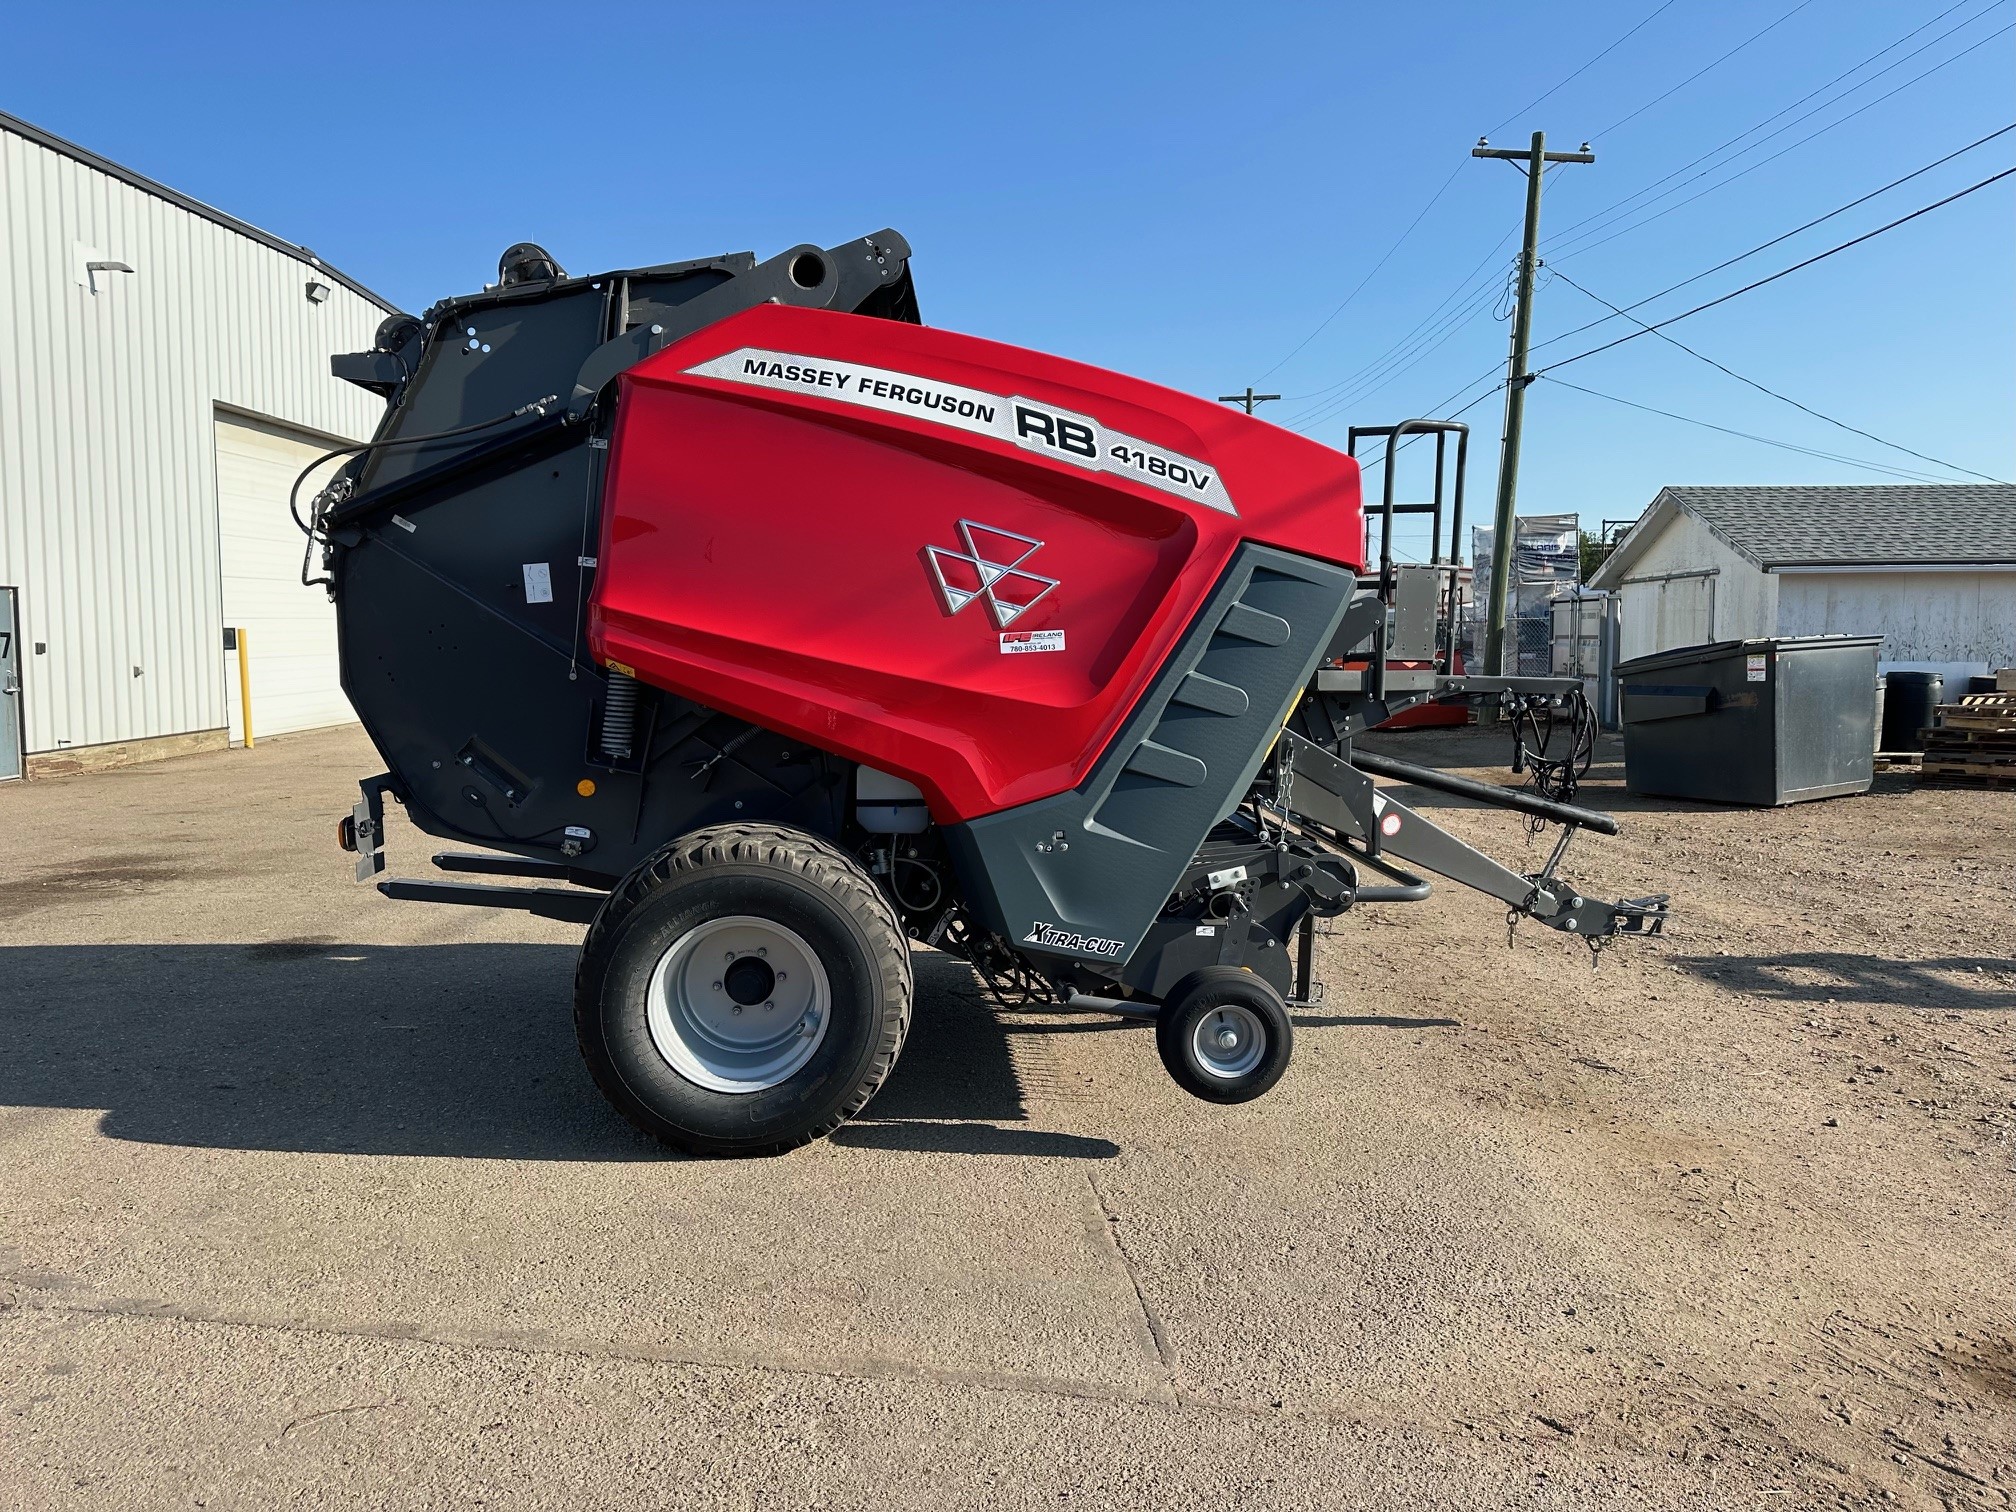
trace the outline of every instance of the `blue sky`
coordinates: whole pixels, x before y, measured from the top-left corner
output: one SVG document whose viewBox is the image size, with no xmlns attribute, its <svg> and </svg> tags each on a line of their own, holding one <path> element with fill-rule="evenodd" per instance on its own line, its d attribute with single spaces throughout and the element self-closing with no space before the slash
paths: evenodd
<svg viewBox="0 0 2016 1512">
<path fill-rule="evenodd" d="M 1 107 L 300 243 L 409 308 L 480 286 L 509 242 L 540 240 L 573 272 L 854 236 L 890 224 L 908 236 L 928 322 L 1057 352 L 1212 396 L 1253 384 L 1294 397 L 1262 412 L 1341 447 L 1346 426 L 1451 410 L 1497 381 L 1509 329 L 1492 308 L 1515 249 L 1523 181 L 1512 166 L 1466 157 L 1481 131 L 1503 147 L 1545 128 L 1553 148 L 1592 140 L 1599 161 L 1548 176 L 1542 249 L 1560 268 L 1536 300 L 1536 341 L 1603 315 L 1567 278 L 1620 305 L 1660 290 L 2016 121 L 2010 0 L 1637 0 L 1611 5 L 821 5 L 145 6 L 111 1 L 15 11 L 0 68 Z M 2016 478 L 2016 178 L 1675 327 L 1671 334 L 1745 376 L 1878 436 L 1997 478 Z M 1884 481 L 1885 475 L 1716 433 L 1542 381 L 1530 390 L 1521 510 L 1631 517 L 1666 483 Z M 1951 478 L 1955 475 L 1824 424 L 1648 336 L 1559 372 L 1586 388 L 1817 450 Z M 1672 314 L 1854 236 L 2016 163 L 2015 132 L 1639 312 Z M 1477 426 L 1475 511 L 1488 507 L 1503 397 L 1491 394 L 1465 414 Z M 1557 359 L 1631 329 L 1617 320 L 1543 349 Z M 1783 111 L 1717 157 L 1660 179 Z"/>
</svg>

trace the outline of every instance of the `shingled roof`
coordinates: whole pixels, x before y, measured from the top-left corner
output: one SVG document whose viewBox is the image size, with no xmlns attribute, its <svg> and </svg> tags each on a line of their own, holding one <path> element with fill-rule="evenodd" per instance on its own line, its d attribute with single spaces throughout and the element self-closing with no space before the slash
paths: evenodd
<svg viewBox="0 0 2016 1512">
<path fill-rule="evenodd" d="M 1676 511 L 1696 516 L 1732 548 L 1761 567 L 2016 564 L 2016 484 L 1951 485 L 1685 486 L 1664 488 L 1596 577 L 1618 579 Z"/>
</svg>

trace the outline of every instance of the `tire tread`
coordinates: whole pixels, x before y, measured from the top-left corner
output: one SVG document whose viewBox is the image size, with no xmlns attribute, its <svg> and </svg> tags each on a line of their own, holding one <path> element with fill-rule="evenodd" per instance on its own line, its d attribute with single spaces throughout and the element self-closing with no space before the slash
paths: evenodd
<svg viewBox="0 0 2016 1512">
<path fill-rule="evenodd" d="M 581 950 L 575 978 L 577 1042 L 599 1088 L 632 1124 L 660 1139 L 665 1136 L 633 1115 L 628 1088 L 610 1085 L 611 1073 L 589 1037 L 598 1033 L 595 996 L 614 938 L 622 922 L 656 891 L 676 877 L 730 864 L 755 862 L 786 868 L 828 895 L 862 926 L 883 979 L 901 983 L 898 1011 L 888 1018 L 869 1070 L 839 1109 L 826 1120 L 789 1138 L 735 1147 L 735 1154 L 777 1155 L 827 1136 L 863 1109 L 886 1081 L 907 1039 L 913 1011 L 914 971 L 909 943 L 892 902 L 855 860 L 823 836 L 782 826 L 750 822 L 711 826 L 677 838 L 631 872 L 610 895 L 591 924 Z M 695 1153 L 724 1153 L 680 1142 Z"/>
</svg>

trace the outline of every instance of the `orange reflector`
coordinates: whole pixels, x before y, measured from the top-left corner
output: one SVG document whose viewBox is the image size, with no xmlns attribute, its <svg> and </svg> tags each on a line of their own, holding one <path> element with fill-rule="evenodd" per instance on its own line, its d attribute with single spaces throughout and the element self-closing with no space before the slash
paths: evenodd
<svg viewBox="0 0 2016 1512">
<path fill-rule="evenodd" d="M 583 778 L 576 785 L 577 794 L 583 798 L 592 797 L 598 789 L 596 784 L 591 778 Z"/>
<path fill-rule="evenodd" d="M 346 815 L 337 821 L 336 830 L 337 841 L 339 848 L 347 852 L 355 852 L 357 848 L 354 816 Z"/>
</svg>

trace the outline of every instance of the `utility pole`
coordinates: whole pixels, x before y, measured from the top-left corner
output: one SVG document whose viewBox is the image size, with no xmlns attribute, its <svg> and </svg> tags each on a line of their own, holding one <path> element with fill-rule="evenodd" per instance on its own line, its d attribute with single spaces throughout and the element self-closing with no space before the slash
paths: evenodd
<svg viewBox="0 0 2016 1512">
<path fill-rule="evenodd" d="M 1511 161 L 1527 174 L 1523 245 L 1517 270 L 1517 298 L 1508 373 L 1502 451 L 1496 503 L 1485 657 L 1485 674 L 1504 676 L 1507 597 L 1512 566 L 1517 478 L 1520 455 L 1525 391 L 1533 376 L 1527 369 L 1537 254 L 1542 183 L 1546 165 L 1564 163 L 1594 164 L 1595 158 L 1586 141 L 1576 153 L 1546 153 L 1544 132 L 1535 131 L 1528 150 L 1494 149 L 1481 137 L 1471 156 Z"/>
<path fill-rule="evenodd" d="M 1243 394 L 1219 396 L 1217 402 L 1241 404 L 1249 415 L 1253 414 L 1259 403 L 1279 400 L 1281 396 L 1277 394 L 1257 394 L 1249 384 Z"/>
</svg>

